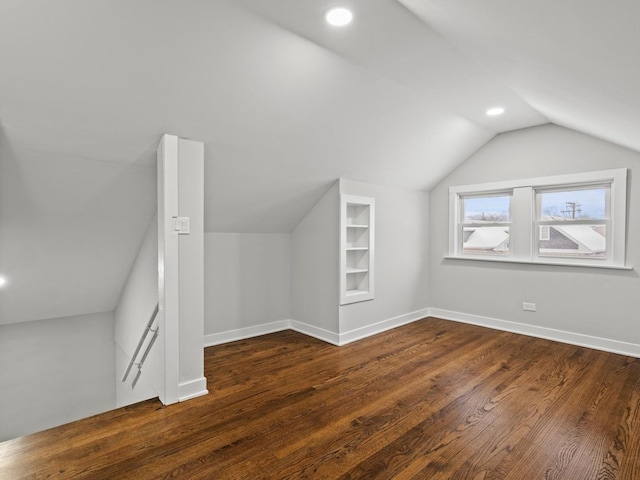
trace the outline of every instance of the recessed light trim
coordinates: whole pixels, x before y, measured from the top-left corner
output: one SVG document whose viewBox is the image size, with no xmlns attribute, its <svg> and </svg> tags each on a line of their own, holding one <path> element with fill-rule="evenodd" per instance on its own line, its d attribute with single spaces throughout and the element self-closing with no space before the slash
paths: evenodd
<svg viewBox="0 0 640 480">
<path fill-rule="evenodd" d="M 505 111 L 506 110 L 502 107 L 494 107 L 487 110 L 486 113 L 487 116 L 497 116 L 502 115 Z"/>
<path fill-rule="evenodd" d="M 339 27 L 348 25 L 353 20 L 353 15 L 351 11 L 342 7 L 334 8 L 326 12 L 325 19 L 330 25 Z"/>
</svg>

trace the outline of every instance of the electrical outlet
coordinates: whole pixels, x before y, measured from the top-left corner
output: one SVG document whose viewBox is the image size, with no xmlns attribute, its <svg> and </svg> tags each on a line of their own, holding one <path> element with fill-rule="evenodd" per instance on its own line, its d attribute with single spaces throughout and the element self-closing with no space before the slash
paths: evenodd
<svg viewBox="0 0 640 480">
<path fill-rule="evenodd" d="M 523 302 L 522 305 L 522 309 L 525 311 L 535 312 L 536 310 L 536 305 L 535 303 Z"/>
</svg>

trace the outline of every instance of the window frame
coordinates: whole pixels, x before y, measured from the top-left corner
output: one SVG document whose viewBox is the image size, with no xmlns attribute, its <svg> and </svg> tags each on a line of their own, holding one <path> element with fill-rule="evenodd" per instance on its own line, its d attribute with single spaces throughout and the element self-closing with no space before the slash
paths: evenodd
<svg viewBox="0 0 640 480">
<path fill-rule="evenodd" d="M 472 260 L 559 265 L 569 265 L 610 268 L 632 269 L 625 265 L 626 250 L 627 196 L 627 184 L 628 168 L 607 170 L 479 184 L 449 187 L 449 252 L 445 258 Z M 607 254 L 603 257 L 594 257 L 582 258 L 578 257 L 542 256 L 538 255 L 539 238 L 539 196 L 537 192 L 602 186 L 609 185 L 608 192 L 606 230 Z M 462 199 L 466 197 L 498 194 L 511 192 L 509 236 L 510 242 L 509 254 L 486 254 L 462 253 Z M 600 223 L 600 221 L 585 221 L 589 223 Z"/>
<path fill-rule="evenodd" d="M 537 231 L 542 227 L 548 227 L 550 231 L 552 226 L 581 225 L 594 225 L 592 224 L 604 225 L 607 233 L 605 237 L 605 255 L 598 257 L 576 257 L 557 255 L 540 255 L 540 235 L 534 235 L 533 248 L 533 258 L 538 261 L 547 261 L 551 259 L 560 259 L 565 260 L 570 259 L 591 260 L 599 262 L 612 263 L 613 245 L 609 234 L 612 233 L 611 210 L 611 199 L 612 181 L 601 183 L 574 184 L 549 187 L 540 187 L 534 188 L 534 204 L 535 206 L 533 231 Z M 541 220 L 541 194 L 567 191 L 588 190 L 598 188 L 605 188 L 605 219 L 599 219 L 551 220 Z"/>
<path fill-rule="evenodd" d="M 460 252 L 464 252 L 464 229 L 476 227 L 507 227 L 511 233 L 512 215 L 512 190 L 506 190 L 504 191 L 499 191 L 483 192 L 479 194 L 464 194 L 458 196 L 459 207 L 458 230 L 458 248 Z M 484 223 L 476 222 L 464 222 L 465 215 L 464 200 L 470 198 L 481 198 L 498 197 L 501 196 L 509 196 L 509 219 L 505 222 L 488 222 Z M 509 250 L 505 253 L 496 252 L 496 253 L 483 252 L 473 253 L 465 253 L 465 255 L 482 256 L 505 258 L 511 257 L 511 247 Z"/>
</svg>

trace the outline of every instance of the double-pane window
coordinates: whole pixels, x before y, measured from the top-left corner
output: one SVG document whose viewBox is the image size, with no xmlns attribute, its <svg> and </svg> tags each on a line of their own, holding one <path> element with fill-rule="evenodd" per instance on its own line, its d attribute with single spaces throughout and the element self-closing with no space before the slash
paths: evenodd
<svg viewBox="0 0 640 480">
<path fill-rule="evenodd" d="M 449 257 L 521 262 L 581 265 L 625 268 L 626 234 L 627 169 L 595 172 L 455 187 L 450 187 L 450 228 Z"/>
</svg>

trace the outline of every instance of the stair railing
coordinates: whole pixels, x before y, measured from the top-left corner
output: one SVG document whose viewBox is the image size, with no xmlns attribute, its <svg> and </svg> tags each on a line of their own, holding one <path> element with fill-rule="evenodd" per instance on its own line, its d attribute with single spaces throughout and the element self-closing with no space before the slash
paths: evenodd
<svg viewBox="0 0 640 480">
<path fill-rule="evenodd" d="M 157 303 L 153 312 L 144 330 L 121 381 L 121 382 L 125 382 L 133 366 L 136 365 L 138 370 L 132 384 L 131 388 L 133 389 L 137 383 L 142 371 L 142 367 L 159 333 L 159 325 L 154 330 L 152 327 L 159 311 L 159 306 Z M 150 332 L 152 332 L 153 336 L 147 345 L 139 362 L 135 361 Z"/>
</svg>

